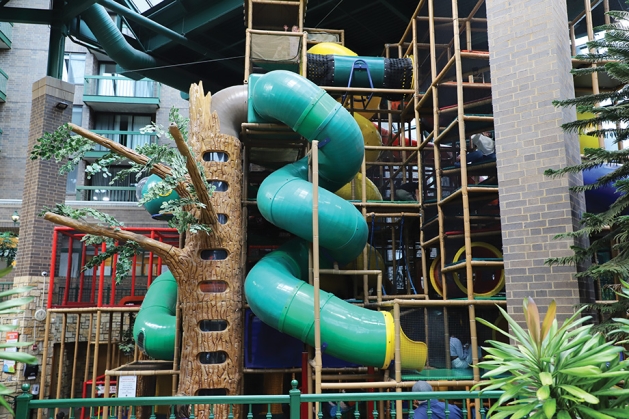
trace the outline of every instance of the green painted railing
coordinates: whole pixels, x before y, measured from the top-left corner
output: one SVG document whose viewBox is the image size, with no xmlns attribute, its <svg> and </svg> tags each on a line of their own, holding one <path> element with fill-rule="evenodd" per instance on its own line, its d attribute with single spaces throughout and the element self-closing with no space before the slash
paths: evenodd
<svg viewBox="0 0 629 419">
<path fill-rule="evenodd" d="M 8 82 L 8 76 L 1 68 L 0 71 L 0 102 L 6 102 L 6 94 Z"/>
<path fill-rule="evenodd" d="M 132 202 L 136 202 L 137 200 L 135 193 L 136 189 L 134 186 L 124 187 L 119 187 L 105 185 L 101 186 L 76 186 L 76 201 L 91 201 L 93 202 L 98 201 Z"/>
<path fill-rule="evenodd" d="M 98 134 L 124 146 L 134 150 L 139 147 L 148 144 L 155 143 L 157 138 L 156 133 L 143 133 L 139 131 L 104 130 L 92 130 L 92 132 Z M 110 150 L 100 145 L 96 145 L 93 150 L 101 152 L 107 152 Z"/>
<path fill-rule="evenodd" d="M 98 96 L 113 97 L 146 98 L 159 99 L 160 91 L 160 83 L 154 81 L 149 79 L 145 79 L 137 81 L 121 76 L 85 76 L 84 91 L 84 96 L 98 97 Z"/>
<path fill-rule="evenodd" d="M 7 48 L 11 48 L 12 40 L 12 34 L 13 24 L 9 22 L 0 22 L 0 42 L 4 43 L 7 47 Z"/>
<path fill-rule="evenodd" d="M 291 419 L 300 419 L 301 405 L 316 402 L 318 418 L 322 417 L 321 405 L 332 403 L 338 407 L 343 401 L 347 407 L 354 402 L 354 410 L 336 414 L 336 418 L 353 419 L 384 417 L 385 413 L 390 414 L 391 418 L 401 418 L 408 413 L 408 419 L 413 419 L 412 404 L 414 400 L 427 400 L 428 419 L 432 416 L 431 404 L 439 400 L 447 401 L 445 412 L 449 413 L 448 405 L 457 404 L 461 406 L 463 419 L 472 418 L 477 412 L 470 407 L 476 401 L 480 407 L 479 416 L 485 419 L 487 402 L 501 396 L 503 392 L 493 391 L 484 393 L 463 391 L 441 392 L 402 392 L 302 394 L 297 388 L 297 381 L 292 380 L 292 388 L 287 395 L 207 396 L 109 398 L 32 400 L 32 394 L 25 392 L 16 398 L 15 419 L 29 419 L 34 411 L 45 409 L 42 417 L 53 418 L 57 408 L 69 411 L 69 418 L 83 417 L 91 419 L 97 417 L 124 417 L 128 419 L 135 419 L 137 409 L 142 406 L 149 406 L 151 410 L 150 419 L 160 418 L 156 413 L 157 406 L 167 406 L 170 413 L 162 417 L 174 419 L 184 406 L 186 418 L 194 419 L 199 416 L 199 405 L 204 405 L 209 411 L 205 417 L 213 417 L 219 406 L 229 413 L 228 417 L 236 419 L 246 418 L 251 419 L 255 416 L 254 412 L 266 414 L 266 418 L 272 418 L 271 405 L 281 405 Z M 235 406 L 243 406 L 241 416 L 237 417 L 233 414 Z M 397 400 L 403 401 L 403 411 L 398 413 L 396 405 Z M 386 413 L 377 411 L 380 401 L 384 402 Z"/>
</svg>

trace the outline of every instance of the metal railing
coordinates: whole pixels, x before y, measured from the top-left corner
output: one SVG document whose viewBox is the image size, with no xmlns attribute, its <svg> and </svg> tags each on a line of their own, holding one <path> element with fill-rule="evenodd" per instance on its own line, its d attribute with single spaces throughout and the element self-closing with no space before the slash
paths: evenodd
<svg viewBox="0 0 629 419">
<path fill-rule="evenodd" d="M 6 94 L 8 82 L 8 76 L 1 68 L 0 70 L 0 102 L 5 102 L 6 100 Z"/>
<path fill-rule="evenodd" d="M 105 185 L 101 186 L 76 186 L 76 201 L 99 201 L 134 202 L 138 202 L 135 193 L 136 189 L 134 186 L 124 187 L 119 187 Z"/>
<path fill-rule="evenodd" d="M 118 97 L 141 98 L 150 98 L 159 99 L 160 91 L 160 83 L 147 79 L 140 80 L 136 81 L 122 76 L 85 76 L 84 92 L 84 96 L 99 96 Z"/>
<path fill-rule="evenodd" d="M 12 34 L 13 24 L 9 22 L 0 22 L 0 39 L 3 43 L 7 44 L 8 47 L 10 47 L 12 42 Z"/>
<path fill-rule="evenodd" d="M 186 417 L 190 419 L 204 415 L 199 411 L 204 408 L 208 413 L 205 417 L 236 417 L 234 410 L 243 409 L 238 418 L 251 418 L 255 416 L 254 412 L 268 413 L 266 417 L 271 417 L 271 405 L 281 405 L 284 411 L 288 413 L 290 419 L 300 419 L 302 408 L 309 403 L 315 403 L 316 411 L 315 417 L 322 417 L 322 406 L 331 405 L 342 411 L 341 401 L 346 406 L 352 407 L 333 417 L 350 419 L 397 417 L 401 418 L 408 414 L 408 419 L 413 419 L 413 400 L 426 400 L 426 410 L 428 419 L 432 416 L 432 406 L 438 402 L 443 408 L 448 419 L 453 404 L 458 406 L 464 419 L 475 417 L 486 418 L 487 404 L 503 395 L 502 391 L 490 391 L 482 393 L 469 391 L 350 393 L 302 394 L 297 388 L 297 380 L 292 380 L 292 388 L 287 395 L 200 396 L 137 397 L 32 400 L 32 395 L 26 392 L 16 398 L 15 419 L 29 419 L 34 411 L 49 409 L 42 413 L 42 417 L 54 418 L 56 409 L 69 410 L 69 419 L 77 417 L 124 417 L 130 419 L 135 419 L 137 410 L 144 405 L 150 409 L 150 417 L 155 419 L 157 406 L 168 406 L 170 418 L 179 417 L 178 413 L 184 408 Z M 479 412 L 475 411 L 475 406 L 479 406 Z"/>
<path fill-rule="evenodd" d="M 80 286 L 71 286 L 68 291 L 67 301 L 73 303 L 81 303 L 85 304 L 94 302 L 91 299 L 91 284 L 87 284 L 83 290 L 82 295 L 79 295 L 80 291 Z M 137 297 L 146 295 L 147 289 L 146 287 L 135 287 L 133 295 L 131 293 L 131 287 L 122 287 L 116 286 L 114 297 L 114 304 L 119 304 L 122 298 L 130 296 L 135 296 Z M 53 299 L 53 305 L 61 307 L 63 304 L 63 300 L 65 293 L 66 286 L 60 286 Z M 112 287 L 108 284 L 103 291 L 103 301 L 109 304 L 111 300 L 111 295 Z M 97 290 L 94 295 L 98 295 Z"/>
<path fill-rule="evenodd" d="M 157 142 L 156 141 L 156 133 L 147 133 L 145 134 L 139 131 L 104 130 L 92 130 L 93 133 L 103 136 L 117 143 L 134 150 L 141 146 Z M 108 152 L 109 149 L 100 145 L 95 145 L 93 151 L 99 151 Z"/>
</svg>

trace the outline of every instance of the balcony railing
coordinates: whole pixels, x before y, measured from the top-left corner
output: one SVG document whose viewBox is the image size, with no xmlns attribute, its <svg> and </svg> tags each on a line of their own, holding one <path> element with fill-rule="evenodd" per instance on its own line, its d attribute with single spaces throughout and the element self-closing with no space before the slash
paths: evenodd
<svg viewBox="0 0 629 419">
<path fill-rule="evenodd" d="M 133 202 L 137 201 L 135 193 L 136 189 L 134 186 L 126 187 L 119 187 L 104 185 L 106 186 L 76 186 L 76 200 L 81 201 L 100 201 Z"/>
<path fill-rule="evenodd" d="M 91 96 L 126 97 L 141 98 L 151 98 L 158 99 L 160 91 L 160 84 L 152 80 L 145 79 L 137 81 L 121 76 L 85 76 L 84 95 Z"/>
<path fill-rule="evenodd" d="M 13 24 L 8 22 L 0 22 L 0 49 L 10 49 L 12 42 L 12 34 Z"/>
<path fill-rule="evenodd" d="M 130 131 L 108 130 L 91 130 L 93 132 L 134 150 L 138 147 L 156 142 L 156 133 L 150 133 L 144 134 L 139 131 Z M 109 151 L 108 149 L 100 145 L 96 145 L 93 151 L 102 152 Z"/>
<path fill-rule="evenodd" d="M 121 76 L 86 76 L 84 86 L 83 101 L 95 111 L 106 112 L 126 112 L 149 113 L 155 112 L 159 108 L 160 98 L 160 83 L 147 79 L 137 81 Z"/>
<path fill-rule="evenodd" d="M 8 76 L 1 68 L 0 70 L 0 102 L 5 102 L 6 100 L 6 95 L 8 80 Z"/>
</svg>

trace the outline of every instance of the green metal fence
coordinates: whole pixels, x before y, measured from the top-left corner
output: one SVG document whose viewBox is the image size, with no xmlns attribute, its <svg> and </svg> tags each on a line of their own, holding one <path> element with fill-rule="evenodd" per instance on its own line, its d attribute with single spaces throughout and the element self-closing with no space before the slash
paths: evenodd
<svg viewBox="0 0 629 419">
<path fill-rule="evenodd" d="M 432 416 L 432 407 L 439 400 L 444 402 L 444 410 L 447 418 L 452 410 L 450 406 L 454 404 L 459 405 L 463 419 L 471 418 L 476 416 L 485 419 L 487 405 L 503 393 L 498 391 L 484 392 L 453 391 L 449 392 L 438 391 L 425 393 L 417 392 L 343 393 L 311 394 L 302 394 L 297 388 L 297 381 L 292 380 L 292 388 L 287 395 L 272 395 L 155 397 L 33 400 L 31 395 L 26 392 L 16 398 L 16 419 L 27 419 L 37 416 L 33 414 L 42 409 L 42 418 L 53 418 L 58 408 L 69 412 L 69 419 L 80 417 L 92 419 L 100 417 L 134 419 L 139 408 L 147 405 L 151 412 L 150 419 L 172 419 L 179 418 L 178 412 L 185 408 L 186 418 L 193 419 L 199 416 L 201 407 L 207 411 L 202 416 L 211 418 L 221 410 L 227 413 L 229 419 L 252 418 L 256 415 L 265 415 L 266 419 L 271 419 L 272 405 L 281 405 L 286 419 L 300 419 L 302 408 L 309 403 L 314 403 L 316 417 L 320 419 L 324 417 L 321 407 L 329 403 L 338 407 L 335 417 L 338 419 L 385 418 L 404 418 L 413 419 L 413 400 L 426 400 L 428 419 Z M 156 414 L 158 406 L 164 406 L 169 413 Z M 341 401 L 346 406 L 353 406 L 353 410 L 341 411 Z M 241 406 L 240 416 L 233 413 L 238 411 L 237 406 Z M 478 413 L 472 406 L 480 406 Z M 401 404 L 403 411 L 398 411 Z"/>
<path fill-rule="evenodd" d="M 8 81 L 8 76 L 1 68 L 0 70 L 0 103 L 5 102 L 6 100 L 6 96 Z"/>
</svg>

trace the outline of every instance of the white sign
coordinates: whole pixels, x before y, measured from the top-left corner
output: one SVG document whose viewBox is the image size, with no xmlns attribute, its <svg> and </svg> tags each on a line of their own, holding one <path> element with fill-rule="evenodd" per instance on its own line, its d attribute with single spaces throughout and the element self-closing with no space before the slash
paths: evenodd
<svg viewBox="0 0 629 419">
<path fill-rule="evenodd" d="M 117 381 L 118 393 L 118 397 L 123 398 L 136 397 L 137 376 L 120 376 Z"/>
</svg>

